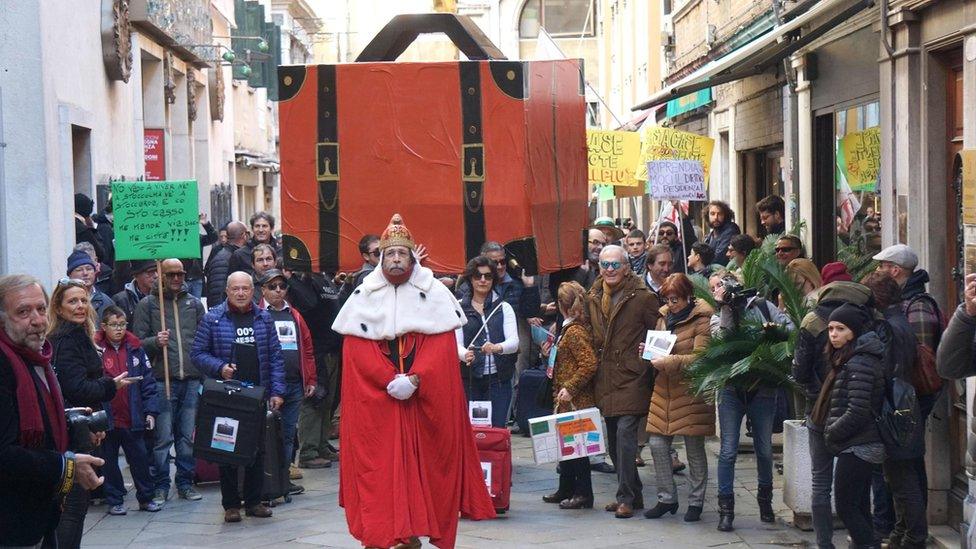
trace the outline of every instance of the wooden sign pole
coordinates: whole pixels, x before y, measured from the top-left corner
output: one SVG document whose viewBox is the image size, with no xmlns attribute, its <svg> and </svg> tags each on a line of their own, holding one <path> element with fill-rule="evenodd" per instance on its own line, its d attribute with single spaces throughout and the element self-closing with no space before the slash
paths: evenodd
<svg viewBox="0 0 976 549">
<path fill-rule="evenodd" d="M 159 294 L 159 303 L 161 327 L 161 331 L 167 331 L 164 307 L 165 300 L 163 292 L 163 275 L 161 269 L 161 262 L 156 259 L 157 282 Z M 168 345 L 162 349 L 165 390 L 167 399 L 171 398 L 170 382 L 170 378 L 168 360 Z"/>
</svg>

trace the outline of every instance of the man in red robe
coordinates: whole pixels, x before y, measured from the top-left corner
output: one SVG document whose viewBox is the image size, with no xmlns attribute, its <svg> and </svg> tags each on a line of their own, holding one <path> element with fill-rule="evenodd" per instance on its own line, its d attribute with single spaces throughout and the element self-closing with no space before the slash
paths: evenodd
<svg viewBox="0 0 976 549">
<path fill-rule="evenodd" d="M 438 548 L 452 548 L 455 544 L 459 514 L 469 519 L 489 519 L 496 516 L 482 475 L 459 372 L 454 330 L 465 322 L 460 306 L 449 290 L 418 262 L 413 239 L 397 213 L 380 238 L 381 266 L 366 276 L 339 313 L 332 329 L 344 335 L 340 438 L 341 453 L 339 503 L 345 510 L 350 533 L 367 547 L 420 547 L 419 537 L 426 536 Z"/>
</svg>

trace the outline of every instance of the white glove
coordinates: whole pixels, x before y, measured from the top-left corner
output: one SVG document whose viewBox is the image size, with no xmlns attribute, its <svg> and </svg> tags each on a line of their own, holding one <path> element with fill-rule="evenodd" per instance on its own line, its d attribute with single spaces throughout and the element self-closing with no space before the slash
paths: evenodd
<svg viewBox="0 0 976 549">
<path fill-rule="evenodd" d="M 417 388 L 410 380 L 406 374 L 397 374 L 393 380 L 387 385 L 387 391 L 389 395 L 399 400 L 407 400 L 413 395 Z"/>
<path fill-rule="evenodd" d="M 146 419 L 146 429 L 149 430 L 154 430 L 155 426 L 155 418 L 151 415 L 147 415 L 145 419 Z"/>
</svg>

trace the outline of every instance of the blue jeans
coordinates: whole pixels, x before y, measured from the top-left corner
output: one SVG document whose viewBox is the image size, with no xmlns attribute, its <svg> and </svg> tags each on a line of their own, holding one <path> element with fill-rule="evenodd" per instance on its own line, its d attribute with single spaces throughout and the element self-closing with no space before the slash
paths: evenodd
<svg viewBox="0 0 976 549">
<path fill-rule="evenodd" d="M 160 412 L 157 418 L 155 433 L 156 438 L 151 471 L 156 490 L 168 491 L 170 487 L 169 464 L 169 452 L 175 441 L 176 449 L 176 485 L 178 490 L 185 490 L 192 486 L 195 463 L 193 455 L 192 441 L 195 425 L 195 418 L 201 383 L 198 379 L 171 380 L 171 395 L 169 399 L 165 398 L 165 385 L 163 381 L 157 381 L 157 391 L 159 396 Z"/>
<path fill-rule="evenodd" d="M 748 416 L 752 426 L 753 441 L 756 455 L 759 486 L 772 486 L 772 434 L 777 402 L 777 395 L 775 389 L 761 389 L 744 401 L 745 393 L 727 386 L 719 394 L 718 409 L 721 440 L 718 467 L 718 494 L 722 496 L 733 495 L 734 470 L 738 451 L 741 425 L 744 416 Z"/>
<path fill-rule="evenodd" d="M 282 418 L 285 458 L 290 464 L 293 460 L 294 442 L 301 404 L 304 398 L 303 385 L 301 381 L 287 383 L 285 395 L 283 395 L 284 403 L 281 409 Z"/>
<path fill-rule="evenodd" d="M 202 278 L 201 279 L 191 280 L 186 281 L 189 293 L 194 296 L 198 298 L 202 297 L 204 282 Z"/>
<path fill-rule="evenodd" d="M 492 427 L 505 428 L 513 393 L 511 380 L 504 381 L 500 380 L 497 375 L 489 375 L 487 382 L 484 378 L 474 379 L 465 383 L 465 390 L 469 401 L 492 401 Z"/>
<path fill-rule="evenodd" d="M 133 431 L 123 428 L 114 428 L 107 433 L 102 446 L 105 458 L 105 465 L 103 469 L 106 500 L 110 506 L 122 504 L 126 491 L 118 460 L 119 447 L 123 449 L 136 490 L 136 496 L 139 503 L 144 504 L 150 502 L 153 496 L 154 484 L 150 475 L 149 455 L 143 437 L 143 431 Z"/>
</svg>

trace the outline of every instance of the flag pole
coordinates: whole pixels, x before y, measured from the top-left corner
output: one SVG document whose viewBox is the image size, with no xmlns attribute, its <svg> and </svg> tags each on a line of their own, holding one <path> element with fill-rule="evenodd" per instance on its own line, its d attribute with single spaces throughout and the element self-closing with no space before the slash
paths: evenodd
<svg viewBox="0 0 976 549">
<path fill-rule="evenodd" d="M 156 261 L 157 283 L 159 294 L 159 303 L 161 330 L 163 332 L 167 331 L 164 309 L 164 305 L 165 301 L 163 293 L 163 278 L 161 268 L 161 262 L 157 259 Z M 168 346 L 162 349 L 164 376 L 165 391 L 167 399 L 171 397 L 169 368 L 168 361 Z"/>
</svg>

